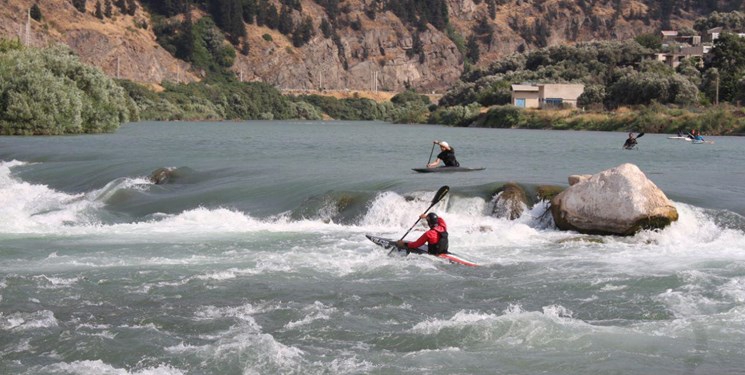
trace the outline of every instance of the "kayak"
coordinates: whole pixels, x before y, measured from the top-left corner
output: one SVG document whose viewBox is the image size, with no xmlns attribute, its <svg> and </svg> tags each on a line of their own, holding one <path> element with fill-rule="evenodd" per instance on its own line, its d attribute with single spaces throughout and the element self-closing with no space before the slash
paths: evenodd
<svg viewBox="0 0 745 375">
<path fill-rule="evenodd" d="M 693 140 L 692 143 L 693 144 L 714 144 L 714 141 L 697 140 Z"/>
<path fill-rule="evenodd" d="M 669 139 L 682 140 L 687 141 L 691 141 L 693 140 L 689 137 L 681 136 L 671 136 L 667 138 Z"/>
<path fill-rule="evenodd" d="M 367 238 L 377 245 L 389 250 L 395 250 L 398 255 L 405 256 L 411 253 L 422 255 L 429 255 L 443 259 L 453 263 L 469 266 L 478 266 L 478 264 L 467 260 L 455 254 L 449 252 L 444 254 L 438 254 L 436 255 L 428 253 L 426 244 L 416 249 L 412 249 L 398 248 L 396 245 L 396 240 L 379 237 L 370 235 L 366 235 Z"/>
<path fill-rule="evenodd" d="M 486 168 L 478 168 L 456 167 L 438 167 L 436 168 L 413 168 L 413 170 L 419 173 L 432 173 L 453 172 L 463 172 L 480 171 Z"/>
</svg>

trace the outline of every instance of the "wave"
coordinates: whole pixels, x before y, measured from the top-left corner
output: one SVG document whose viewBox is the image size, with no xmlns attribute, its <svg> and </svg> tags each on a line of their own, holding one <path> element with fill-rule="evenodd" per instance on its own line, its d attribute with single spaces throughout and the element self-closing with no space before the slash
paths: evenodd
<svg viewBox="0 0 745 375">
<path fill-rule="evenodd" d="M 0 233 L 55 233 L 66 227 L 87 226 L 93 226 L 100 225 L 103 218 L 107 216 L 103 209 L 105 205 L 118 195 L 130 190 L 141 190 L 151 182 L 144 178 L 120 178 L 112 181 L 102 188 L 85 193 L 69 194 L 55 190 L 46 185 L 25 182 L 13 176 L 12 169 L 29 164 L 15 160 L 10 162 L 0 162 L 0 215 L 6 223 L 0 228 Z"/>
<path fill-rule="evenodd" d="M 259 217 L 230 206 L 204 207 L 197 198 L 189 208 L 173 213 L 155 212 L 133 217 L 121 215 L 111 208 L 134 200 L 136 195 L 147 195 L 150 202 L 161 187 L 144 176 L 122 177 L 114 179 L 101 188 L 78 194 L 60 192 L 45 185 L 28 183 L 14 176 L 13 169 L 30 164 L 14 160 L 0 163 L 0 217 L 4 217 L 5 225 L 0 226 L 0 233 L 11 234 L 33 233 L 80 234 L 130 233 L 134 234 L 163 233 L 203 234 L 232 232 L 281 231 L 299 232 L 364 231 L 379 233 L 400 233 L 409 228 L 417 217 L 429 204 L 434 192 L 428 190 L 404 192 L 377 189 L 344 191 L 330 191 L 309 196 L 293 209 L 267 216 Z M 495 217 L 495 198 L 499 196 L 499 183 L 455 188 L 431 210 L 445 217 L 453 231 L 492 243 L 515 244 L 532 237 L 554 240 L 551 233 L 555 233 L 546 202 L 538 199 L 538 185 L 522 186 L 527 193 L 529 203 L 515 220 Z M 699 241 L 716 243 L 724 238 L 740 244 L 745 230 L 745 218 L 731 211 L 704 209 L 676 202 L 680 215 L 680 220 L 664 230 L 662 235 L 654 231 L 641 232 L 634 237 L 664 245 L 673 245 L 695 238 Z M 584 241 L 595 241 L 597 237 L 561 234 L 563 240 L 578 238 Z M 180 178 L 193 174 L 189 168 L 178 168 Z M 624 243 L 625 239 L 609 237 L 600 241 Z"/>
</svg>

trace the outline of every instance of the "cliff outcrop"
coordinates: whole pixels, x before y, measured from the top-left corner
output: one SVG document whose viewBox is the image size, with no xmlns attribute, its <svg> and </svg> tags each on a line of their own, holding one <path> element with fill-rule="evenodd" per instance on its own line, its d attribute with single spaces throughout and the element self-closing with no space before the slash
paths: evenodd
<svg viewBox="0 0 745 375">
<path fill-rule="evenodd" d="M 443 91 L 456 81 L 465 68 L 468 38 L 476 40 L 480 51 L 476 65 L 487 65 L 492 61 L 513 53 L 547 46 L 596 39 L 623 39 L 659 29 L 660 23 L 653 18 L 658 9 L 651 7 L 652 0 L 611 1 L 529 0 L 519 1 L 447 0 L 450 28 L 439 30 L 430 24 L 418 30 L 407 24 L 383 6 L 378 6 L 375 17 L 369 17 L 369 6 L 384 3 L 361 0 L 340 1 L 343 11 L 336 29 L 337 39 L 324 37 L 319 25 L 326 16 L 325 9 L 312 0 L 301 0 L 302 10 L 292 12 L 296 23 L 309 16 L 313 22 L 313 38 L 297 49 L 288 37 L 274 30 L 254 24 L 246 24 L 249 49 L 246 55 L 238 53 L 232 69 L 240 79 L 264 81 L 281 89 L 372 90 L 399 91 L 409 86 L 426 92 Z M 20 38 L 32 45 L 41 46 L 56 42 L 67 44 L 86 62 L 99 67 L 108 75 L 146 83 L 158 84 L 165 80 L 187 82 L 201 79 L 203 72 L 176 58 L 157 43 L 150 14 L 141 5 L 133 15 L 123 14 L 115 7 L 112 18 L 95 18 L 95 1 L 88 0 L 85 14 L 77 11 L 68 0 L 49 0 L 37 2 L 44 16 L 41 21 L 31 21 L 27 30 L 27 12 L 35 0 L 0 0 L 0 37 Z M 671 22 L 676 26 L 690 26 L 698 14 L 678 12 Z M 419 51 L 412 53 L 417 41 Z"/>
</svg>

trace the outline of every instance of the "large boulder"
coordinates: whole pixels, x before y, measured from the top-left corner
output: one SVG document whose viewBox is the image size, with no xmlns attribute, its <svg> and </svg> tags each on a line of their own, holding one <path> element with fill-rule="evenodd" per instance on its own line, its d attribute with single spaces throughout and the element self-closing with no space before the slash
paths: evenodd
<svg viewBox="0 0 745 375">
<path fill-rule="evenodd" d="M 632 235 L 642 229 L 662 229 L 678 219 L 677 210 L 666 196 L 654 183 L 647 179 L 643 172 L 635 165 L 627 163 L 591 176 L 590 178 L 582 179 L 554 197 L 551 201 L 551 212 L 557 227 L 563 230 L 572 230 L 582 233 L 593 234 Z"/>
</svg>

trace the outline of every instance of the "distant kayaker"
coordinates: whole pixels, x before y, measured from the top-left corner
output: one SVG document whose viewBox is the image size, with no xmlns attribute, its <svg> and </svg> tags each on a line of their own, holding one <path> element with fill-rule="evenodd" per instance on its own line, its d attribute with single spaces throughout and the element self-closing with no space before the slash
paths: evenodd
<svg viewBox="0 0 745 375">
<path fill-rule="evenodd" d="M 419 217 L 426 220 L 430 229 L 423 234 L 420 238 L 415 241 L 406 243 L 402 240 L 397 240 L 397 246 L 400 248 L 404 248 L 415 249 L 427 243 L 428 245 L 428 253 L 434 255 L 448 253 L 448 237 L 447 226 L 444 220 L 435 213 L 431 213 L 427 214 L 423 214 Z"/>
<path fill-rule="evenodd" d="M 436 140 L 432 143 L 440 145 L 441 152 L 437 155 L 437 159 L 431 163 L 427 164 L 427 168 L 434 168 L 438 167 L 442 163 L 447 167 L 459 167 L 460 165 L 456 158 L 454 152 L 454 148 L 450 147 L 448 143 L 444 141 L 438 141 Z"/>
<path fill-rule="evenodd" d="M 637 138 L 639 137 L 634 136 L 634 132 L 630 132 L 628 138 L 623 145 L 623 149 L 633 149 L 637 144 Z"/>
</svg>

